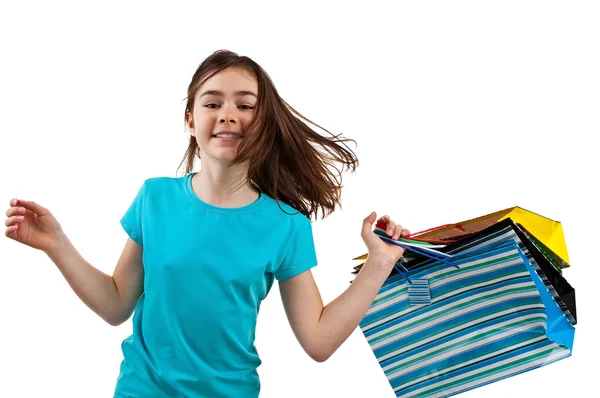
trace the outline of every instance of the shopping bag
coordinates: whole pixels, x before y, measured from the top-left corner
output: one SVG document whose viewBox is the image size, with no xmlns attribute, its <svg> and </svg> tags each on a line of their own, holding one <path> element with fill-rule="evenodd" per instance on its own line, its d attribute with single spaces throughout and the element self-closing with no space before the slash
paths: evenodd
<svg viewBox="0 0 600 398">
<path fill-rule="evenodd" d="M 571 355 L 574 336 L 574 328 L 549 292 L 528 258 L 514 239 L 498 240 L 486 238 L 466 248 L 457 244 L 449 249 L 451 262 L 429 259 L 416 261 L 418 266 L 406 262 L 404 272 L 393 272 L 384 284 L 360 324 L 361 329 L 396 395 L 400 397 L 444 397 L 453 395 L 561 360 Z M 429 303 L 419 304 L 411 300 L 409 279 L 424 282 L 430 298 Z"/>
<path fill-rule="evenodd" d="M 516 225 L 509 217 L 486 229 L 448 245 L 443 249 L 447 254 L 466 253 L 493 242 L 515 241 L 523 253 L 527 258 L 552 297 L 571 324 L 576 325 L 576 311 L 575 290 L 567 281 L 553 261 L 556 257 L 548 248 L 542 249 L 536 244 L 532 234 L 528 233 L 520 224 Z M 418 267 L 418 262 L 414 262 L 407 267 Z"/>
<path fill-rule="evenodd" d="M 419 243 L 444 252 L 453 253 L 457 252 L 453 247 L 458 247 L 464 250 L 469 247 L 476 247 L 471 243 L 488 239 L 499 239 L 498 236 L 503 236 L 505 240 L 515 240 L 529 259 L 532 265 L 561 309 L 572 324 L 576 324 L 576 314 L 575 291 L 562 275 L 561 259 L 553 252 L 536 238 L 520 224 L 515 225 L 509 217 L 481 231 L 462 235 L 445 242 L 452 242 L 442 246 L 424 242 Z M 431 257 L 421 255 L 417 252 L 409 251 L 401 260 L 410 268 L 420 265 L 419 259 L 426 261 Z M 353 274 L 357 274 L 363 264 L 355 265 Z M 355 258 L 353 260 L 363 260 L 367 259 L 367 253 Z M 418 242 L 411 239 L 399 239 L 403 241 Z M 385 229 L 384 224 L 377 227 Z M 510 234 L 507 229 L 511 230 Z"/>
<path fill-rule="evenodd" d="M 467 236 L 472 233 L 480 231 L 504 219 L 511 218 L 515 223 L 520 224 L 561 259 L 561 268 L 565 268 L 569 266 L 569 258 L 563 230 L 562 223 L 543 216 L 517 206 L 509 208 L 479 217 L 453 224 L 447 224 L 443 226 L 412 234 L 410 238 L 417 239 L 436 240 L 445 241 L 452 240 L 462 236 Z"/>
</svg>

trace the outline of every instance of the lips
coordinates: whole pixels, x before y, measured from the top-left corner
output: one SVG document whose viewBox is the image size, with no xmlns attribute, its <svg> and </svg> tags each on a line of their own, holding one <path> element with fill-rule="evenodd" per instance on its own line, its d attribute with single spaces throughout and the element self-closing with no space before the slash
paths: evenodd
<svg viewBox="0 0 600 398">
<path fill-rule="evenodd" d="M 241 138 L 244 136 L 243 135 L 234 131 L 222 131 L 220 132 L 212 135 L 213 137 L 220 138 L 228 138 L 230 139 Z"/>
<path fill-rule="evenodd" d="M 217 133 L 219 134 L 214 134 L 213 137 L 222 138 L 241 138 L 242 136 L 241 134 L 235 133 Z"/>
</svg>

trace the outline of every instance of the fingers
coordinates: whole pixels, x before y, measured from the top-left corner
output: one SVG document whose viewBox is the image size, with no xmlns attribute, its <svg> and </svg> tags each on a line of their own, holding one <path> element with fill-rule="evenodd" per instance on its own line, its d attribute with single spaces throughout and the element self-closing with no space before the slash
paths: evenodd
<svg viewBox="0 0 600 398">
<path fill-rule="evenodd" d="M 25 208 L 40 216 L 48 215 L 50 213 L 47 209 L 33 201 L 23 200 L 24 199 L 16 200 L 18 199 L 13 199 L 10 204 L 14 203 L 14 205 L 19 204 Z"/>
<path fill-rule="evenodd" d="M 410 231 L 402 227 L 402 225 L 395 223 L 387 214 L 377 220 L 377 228 L 379 228 L 386 231 L 387 235 L 391 237 L 395 240 L 399 239 L 401 236 L 405 237 L 410 235 Z M 377 218 L 374 211 L 370 216 L 366 218 L 363 224 L 363 232 L 365 232 L 365 228 L 371 229 L 373 223 L 372 221 L 367 224 L 367 220 L 368 220 L 372 217 L 374 222 L 374 218 Z"/>
<path fill-rule="evenodd" d="M 16 239 L 18 227 L 18 225 L 19 224 L 8 227 L 5 231 L 5 236 L 10 237 L 8 238 Z"/>
<path fill-rule="evenodd" d="M 5 221 L 5 225 L 8 227 L 14 226 L 18 223 L 22 222 L 24 220 L 24 216 L 20 215 L 16 215 L 18 216 L 12 216 L 6 219 Z"/>
<path fill-rule="evenodd" d="M 14 238 L 13 234 L 14 235 L 18 229 L 18 224 L 24 221 L 25 218 L 26 208 L 17 206 L 18 200 L 13 198 L 10 202 L 11 206 L 6 212 L 7 219 L 5 221 L 6 228 L 5 235 L 10 238 Z"/>
<path fill-rule="evenodd" d="M 390 221 L 390 217 L 387 215 L 382 216 L 378 221 L 381 222 L 386 223 Z"/>
<path fill-rule="evenodd" d="M 396 225 L 390 218 L 387 214 L 378 219 L 378 227 L 386 231 L 387 234 L 391 236 Z"/>
<path fill-rule="evenodd" d="M 362 233 L 364 237 L 365 235 L 372 231 L 372 226 L 376 219 L 376 213 L 373 211 L 370 215 L 363 220 Z"/>
<path fill-rule="evenodd" d="M 408 229 L 404 229 L 401 225 L 397 224 L 394 229 L 393 236 L 392 234 L 392 239 L 396 240 L 400 238 L 401 236 L 404 237 L 405 237 L 411 234 L 410 233 Z"/>
<path fill-rule="evenodd" d="M 393 239 L 398 239 L 395 237 L 395 233 L 398 226 L 394 221 L 390 219 L 390 217 L 386 215 L 387 216 L 382 217 L 382 221 L 386 224 L 386 234 L 393 237 Z"/>
<path fill-rule="evenodd" d="M 10 207 L 6 212 L 6 216 L 9 217 L 16 215 L 23 215 L 26 213 L 26 209 L 24 207 L 12 206 L 14 207 Z"/>
<path fill-rule="evenodd" d="M 384 224 L 380 225 L 381 229 L 385 230 L 387 235 L 392 237 L 392 239 L 396 240 L 400 238 L 401 236 L 405 237 L 410 235 L 409 229 L 404 229 L 401 225 L 394 222 L 388 215 L 384 215 L 378 220 L 378 224 Z"/>
</svg>

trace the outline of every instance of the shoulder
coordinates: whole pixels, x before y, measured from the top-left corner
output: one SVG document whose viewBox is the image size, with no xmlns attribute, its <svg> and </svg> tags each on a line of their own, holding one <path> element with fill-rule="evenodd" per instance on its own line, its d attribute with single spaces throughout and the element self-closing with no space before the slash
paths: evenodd
<svg viewBox="0 0 600 398">
<path fill-rule="evenodd" d="M 146 194 L 158 194 L 166 192 L 171 192 L 175 189 L 179 188 L 183 188 L 185 181 L 188 175 L 180 177 L 156 176 L 146 178 L 142 183 L 141 188 Z"/>
<path fill-rule="evenodd" d="M 181 193 L 185 191 L 185 180 L 186 176 L 182 177 L 175 177 L 153 176 L 142 180 L 137 189 L 136 201 L 142 202 L 146 207 L 150 204 L 167 203 L 181 196 Z"/>
<path fill-rule="evenodd" d="M 165 187 L 173 186 L 174 185 L 181 184 L 182 182 L 187 176 L 179 177 L 156 176 L 146 178 L 143 182 L 143 185 L 149 188 L 159 189 Z"/>
</svg>

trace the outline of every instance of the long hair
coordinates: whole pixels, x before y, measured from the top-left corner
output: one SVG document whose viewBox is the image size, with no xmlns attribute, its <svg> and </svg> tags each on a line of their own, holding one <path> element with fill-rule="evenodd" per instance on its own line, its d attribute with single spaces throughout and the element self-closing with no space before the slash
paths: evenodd
<svg viewBox="0 0 600 398">
<path fill-rule="evenodd" d="M 282 201 L 308 217 L 318 216 L 320 210 L 324 218 L 334 211 L 337 205 L 341 208 L 342 173 L 347 169 L 354 172 L 358 166 L 358 159 L 346 143 L 354 140 L 335 135 L 301 115 L 281 98 L 267 73 L 255 62 L 251 59 L 226 50 L 220 50 L 213 53 L 200 64 L 193 76 L 187 91 L 187 103 L 185 109 L 185 116 L 193 112 L 197 92 L 208 79 L 228 67 L 239 67 L 252 74 L 258 81 L 258 98 L 254 116 L 239 147 L 233 164 L 248 162 L 247 183 L 278 201 Z M 199 148 L 195 137 L 190 135 L 189 144 L 179 168 L 185 163 L 185 174 L 191 174 Z M 306 122 L 328 133 L 330 137 L 323 136 L 311 129 Z"/>
</svg>

